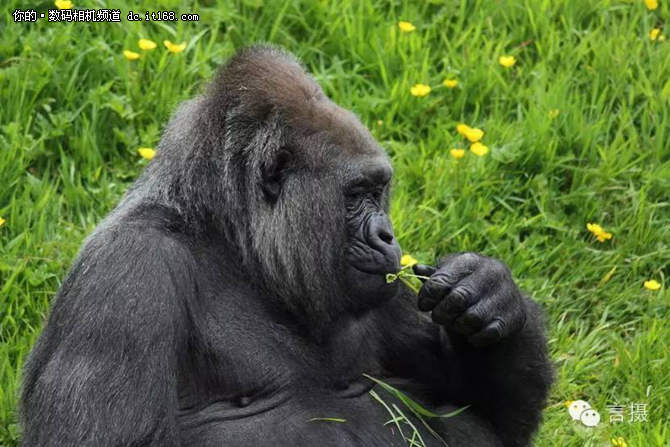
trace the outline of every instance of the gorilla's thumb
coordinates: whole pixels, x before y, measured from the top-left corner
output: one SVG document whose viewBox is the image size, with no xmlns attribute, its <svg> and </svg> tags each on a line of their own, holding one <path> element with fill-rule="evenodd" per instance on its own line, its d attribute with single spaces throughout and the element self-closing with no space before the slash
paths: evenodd
<svg viewBox="0 0 670 447">
<path fill-rule="evenodd" d="M 433 275 L 436 271 L 436 268 L 431 266 L 421 264 L 417 264 L 413 266 L 413 270 L 415 274 L 416 275 L 420 276 L 429 277 Z M 421 281 L 425 281 L 425 279 L 421 279 Z"/>
</svg>

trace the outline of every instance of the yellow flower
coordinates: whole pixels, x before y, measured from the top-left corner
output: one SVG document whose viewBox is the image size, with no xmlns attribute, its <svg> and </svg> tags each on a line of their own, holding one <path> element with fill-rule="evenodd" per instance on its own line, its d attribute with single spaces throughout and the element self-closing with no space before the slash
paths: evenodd
<svg viewBox="0 0 670 447">
<path fill-rule="evenodd" d="M 431 90 L 431 87 L 427 85 L 423 84 L 417 84 L 412 87 L 410 91 L 413 96 L 421 97 L 425 96 L 429 94 Z"/>
<path fill-rule="evenodd" d="M 460 123 L 462 124 L 458 124 L 456 128 L 457 132 L 462 135 L 465 136 L 467 132 L 471 130 L 471 129 L 468 125 L 464 124 Z"/>
<path fill-rule="evenodd" d="M 144 159 L 148 160 L 152 160 L 155 156 L 156 151 L 154 150 L 155 149 L 142 147 L 138 149 L 138 151 L 139 155 L 143 157 Z"/>
<path fill-rule="evenodd" d="M 123 54 L 127 59 L 132 60 L 136 60 L 140 58 L 140 54 L 132 51 L 126 50 L 125 51 L 124 49 Z"/>
<path fill-rule="evenodd" d="M 460 148 L 453 148 L 455 149 L 451 149 L 450 153 L 453 158 L 455 159 L 459 159 L 464 157 L 465 155 L 465 150 Z"/>
<path fill-rule="evenodd" d="M 656 41 L 659 36 L 661 30 L 658 28 L 653 28 L 649 33 L 649 39 L 652 41 Z"/>
<path fill-rule="evenodd" d="M 593 223 L 587 223 L 587 229 L 595 235 L 602 232 L 603 230 L 601 226 L 597 224 Z"/>
<path fill-rule="evenodd" d="M 649 290 L 654 291 L 658 290 L 661 288 L 661 284 L 655 280 L 652 279 L 644 282 L 644 287 Z"/>
<path fill-rule="evenodd" d="M 173 53 L 179 53 L 183 51 L 186 47 L 186 42 L 182 42 L 184 43 L 178 45 L 173 43 L 168 40 L 164 40 L 163 43 L 164 45 L 168 50 L 169 51 Z"/>
<path fill-rule="evenodd" d="M 156 48 L 157 46 L 156 42 L 153 41 L 148 39 L 140 39 L 138 42 L 138 46 L 143 50 L 151 50 Z"/>
<path fill-rule="evenodd" d="M 612 438 L 611 441 L 612 446 L 619 447 L 627 447 L 627 444 L 624 439 L 625 438 L 619 437 L 615 438 Z"/>
<path fill-rule="evenodd" d="M 470 147 L 470 151 L 474 153 L 476 155 L 480 157 L 484 156 L 489 152 L 489 148 L 483 144 L 479 142 L 474 142 Z"/>
<path fill-rule="evenodd" d="M 0 227 L 1 227 L 5 224 L 6 220 L 0 217 Z"/>
<path fill-rule="evenodd" d="M 403 255 L 400 262 L 403 267 L 410 267 L 416 265 L 418 262 L 415 258 L 408 254 L 404 254 L 406 255 Z"/>
<path fill-rule="evenodd" d="M 443 82 L 444 86 L 451 89 L 455 88 L 458 84 L 459 81 L 455 79 L 445 79 Z"/>
<path fill-rule="evenodd" d="M 479 141 L 483 137 L 484 133 L 481 129 L 475 128 L 469 128 L 469 129 L 465 131 L 465 136 L 470 142 L 474 143 Z"/>
<path fill-rule="evenodd" d="M 658 7 L 658 1 L 656 0 L 645 0 L 645 3 L 646 5 L 649 10 L 656 10 Z"/>
<path fill-rule="evenodd" d="M 559 109 L 553 109 L 548 112 L 548 116 L 550 119 L 554 119 L 559 115 L 560 111 Z"/>
<path fill-rule="evenodd" d="M 612 239 L 612 234 L 605 231 L 600 225 L 593 223 L 587 223 L 587 228 L 592 234 L 596 236 L 596 237 L 599 242 L 603 242 L 607 240 Z"/>
<path fill-rule="evenodd" d="M 513 56 L 502 56 L 499 58 L 499 62 L 504 68 L 509 68 L 516 64 L 516 58 Z"/>
<path fill-rule="evenodd" d="M 66 0 L 56 0 L 55 2 L 55 6 L 59 9 L 70 9 L 74 6 L 73 5 L 72 1 Z"/>
<path fill-rule="evenodd" d="M 569 401 L 564 402 L 565 407 L 568 407 L 568 409 L 573 402 L 572 400 L 567 400 Z"/>
<path fill-rule="evenodd" d="M 399 23 L 398 21 L 398 26 L 402 32 L 404 32 L 408 33 L 413 31 L 416 29 L 414 25 L 410 22 L 406 21 L 400 21 Z"/>
<path fill-rule="evenodd" d="M 604 242 L 607 240 L 613 239 L 612 238 L 612 234 L 604 231 L 603 232 L 597 235 L 596 236 L 598 241 L 600 242 Z"/>
</svg>

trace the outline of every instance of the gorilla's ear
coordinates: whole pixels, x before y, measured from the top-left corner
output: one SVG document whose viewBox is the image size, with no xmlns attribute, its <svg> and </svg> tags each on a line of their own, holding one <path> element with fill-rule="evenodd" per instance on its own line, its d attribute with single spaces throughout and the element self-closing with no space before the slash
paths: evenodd
<svg viewBox="0 0 670 447">
<path fill-rule="evenodd" d="M 264 165 L 262 169 L 262 188 L 269 201 L 274 202 L 276 201 L 280 194 L 287 166 L 292 158 L 292 153 L 287 149 L 281 149 L 275 156 L 273 160 Z"/>
</svg>

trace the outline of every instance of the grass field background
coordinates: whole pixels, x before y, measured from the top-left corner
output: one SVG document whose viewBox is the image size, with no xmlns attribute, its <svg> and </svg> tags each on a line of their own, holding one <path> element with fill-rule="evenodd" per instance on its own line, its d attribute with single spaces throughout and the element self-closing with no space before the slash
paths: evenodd
<svg viewBox="0 0 670 447">
<path fill-rule="evenodd" d="M 217 68 L 241 45 L 262 41 L 277 43 L 298 54 L 333 100 L 357 113 L 394 160 L 395 174 L 393 221 L 403 248 L 424 263 L 453 251 L 478 251 L 507 261 L 523 289 L 545 306 L 550 328 L 550 345 L 558 376 L 536 446 L 602 446 L 621 436 L 629 446 L 670 446 L 670 297 L 666 286 L 670 270 L 670 40 L 649 38 L 650 31 L 668 24 L 670 0 L 661 0 L 658 9 L 650 10 L 642 0 L 387 1 L 377 0 L 320 1 L 156 2 L 149 9 L 199 14 L 198 22 L 127 22 L 130 9 L 143 15 L 147 9 L 132 2 L 111 2 L 107 7 L 121 8 L 122 23 L 14 23 L 11 13 L 26 2 L 8 0 L 0 12 L 0 217 L 6 221 L 0 228 L 0 445 L 13 445 L 19 438 L 15 413 L 21 366 L 40 329 L 50 302 L 85 236 L 93 229 L 147 163 L 138 154 L 138 147 L 156 147 L 162 127 L 179 102 L 196 94 Z M 490 152 L 481 158 L 467 150 L 462 159 L 452 158 L 451 148 L 468 147 L 454 129 L 459 122 L 482 128 Z M 588 400 L 604 419 L 597 428 L 587 429 L 569 418 L 564 402 L 579 399 Z M 646 421 L 610 424 L 607 405 L 646 404 Z M 601 243 L 585 228 L 588 222 L 598 223 L 614 237 Z M 165 39 L 188 45 L 182 53 L 169 53 L 161 43 Z M 409 92 L 419 82 L 433 88 L 427 96 L 416 97 Z M 154 39 L 159 47 L 147 52 L 138 48 L 138 38 Z M 514 55 L 518 62 L 509 69 L 498 64 L 501 55 Z M 106 1 L 75 2 L 75 8 L 102 8 Z M 396 24 L 402 20 L 411 22 L 416 30 L 403 33 Z M 664 286 L 651 292 L 642 284 L 652 278 Z M 54 7 L 50 1 L 33 4 L 38 13 Z M 447 77 L 460 82 L 453 90 L 441 84 Z M 123 49 L 141 54 L 136 61 L 125 59 Z"/>
</svg>

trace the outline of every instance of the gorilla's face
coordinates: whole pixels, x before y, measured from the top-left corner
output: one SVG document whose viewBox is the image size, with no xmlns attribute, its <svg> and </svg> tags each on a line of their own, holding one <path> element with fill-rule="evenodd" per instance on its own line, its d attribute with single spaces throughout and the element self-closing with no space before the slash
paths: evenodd
<svg viewBox="0 0 670 447">
<path fill-rule="evenodd" d="M 218 123 L 207 123 L 207 129 L 223 128 L 220 161 L 223 183 L 220 189 L 227 204 L 219 211 L 242 249 L 249 247 L 266 285 L 273 296 L 281 298 L 296 312 L 322 322 L 346 312 L 365 312 L 396 295 L 398 283 L 387 283 L 385 275 L 399 271 L 400 248 L 394 236 L 388 213 L 389 192 L 392 170 L 387 155 L 355 115 L 331 101 L 303 68 L 287 55 L 258 50 L 230 62 L 217 81 L 218 90 L 208 98 L 211 109 L 224 112 Z"/>
<path fill-rule="evenodd" d="M 368 303 L 368 305 L 391 298 L 397 290 L 397 283 L 388 283 L 385 276 L 389 273 L 396 273 L 400 267 L 401 249 L 394 235 L 392 225 L 387 213 L 389 192 L 392 170 L 385 158 L 379 157 L 377 161 L 360 166 L 354 180 L 345 186 L 344 199 L 346 205 L 347 239 L 344 255 L 346 262 L 346 278 L 350 292 Z"/>
<path fill-rule="evenodd" d="M 394 235 L 388 212 L 392 169 L 387 155 L 355 116 L 325 99 L 315 106 L 310 124 L 290 122 L 271 126 L 283 129 L 281 138 L 268 158 L 258 164 L 262 169 L 261 182 L 265 206 L 260 206 L 264 216 L 252 224 L 252 231 L 263 236 L 255 238 L 266 262 L 271 265 L 270 271 L 279 272 L 277 282 L 304 296 L 314 296 L 318 292 L 318 301 L 308 300 L 309 305 L 343 309 L 358 313 L 374 308 L 394 296 L 398 288 L 398 282 L 387 283 L 386 274 L 396 273 L 400 267 L 401 249 Z M 333 295 L 324 296 L 323 290 Z"/>
</svg>

